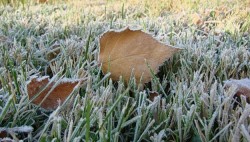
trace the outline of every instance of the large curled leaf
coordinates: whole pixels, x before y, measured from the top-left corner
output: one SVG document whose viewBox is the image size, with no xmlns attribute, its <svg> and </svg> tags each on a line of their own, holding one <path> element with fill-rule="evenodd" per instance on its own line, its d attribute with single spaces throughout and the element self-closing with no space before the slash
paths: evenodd
<svg viewBox="0 0 250 142">
<path fill-rule="evenodd" d="M 149 34 L 143 32 L 139 30 L 131 30 L 128 28 L 124 30 L 119 32 L 109 31 L 103 34 L 100 39 L 100 49 L 99 60 L 102 65 L 102 70 L 104 74 L 110 71 L 112 80 L 118 80 L 121 75 L 127 83 L 131 77 L 132 71 L 138 83 L 142 75 L 143 78 L 142 83 L 146 83 L 149 82 L 152 76 L 149 67 L 153 70 L 154 74 L 158 73 L 160 64 L 161 65 L 175 53 L 181 49 L 161 43 L 155 39 Z"/>
<path fill-rule="evenodd" d="M 41 105 L 42 108 L 47 109 L 55 109 L 59 105 L 58 101 L 60 101 L 62 104 L 66 99 L 71 93 L 76 85 L 82 81 L 80 80 L 67 79 L 65 78 L 63 79 L 58 82 L 51 82 L 50 84 L 50 80 L 48 76 L 46 76 L 39 78 L 35 76 L 31 78 L 27 85 L 28 94 L 30 99 L 35 99 L 31 102 L 37 105 Z"/>
</svg>

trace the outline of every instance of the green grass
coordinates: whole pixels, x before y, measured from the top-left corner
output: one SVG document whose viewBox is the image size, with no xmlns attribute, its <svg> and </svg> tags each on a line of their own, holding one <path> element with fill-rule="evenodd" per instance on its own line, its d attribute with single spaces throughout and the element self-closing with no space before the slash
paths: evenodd
<svg viewBox="0 0 250 142">
<path fill-rule="evenodd" d="M 54 1 L 47 4 L 38 4 L 25 2 L 21 5 L 8 6 L 1 0 L 0 13 L 0 129 L 8 129 L 7 137 L 14 140 L 35 141 L 132 141 L 199 141 L 250 141 L 249 121 L 250 107 L 243 96 L 237 106 L 234 98 L 235 88 L 224 90 L 223 81 L 231 78 L 238 79 L 250 77 L 250 29 L 249 4 L 248 0 L 237 1 L 215 0 L 208 1 L 204 0 L 196 1 L 167 0 L 154 2 L 149 0 L 141 2 L 133 0 L 125 1 L 95 1 L 91 2 L 85 1 L 64 2 Z M 150 33 L 159 40 L 183 49 L 161 67 L 160 71 L 144 89 L 140 90 L 133 79 L 127 86 L 122 81 L 114 82 L 108 78 L 110 74 L 103 75 L 98 64 L 99 38 L 102 33 L 110 29 L 120 29 L 127 26 L 136 27 Z M 54 76 L 56 80 L 62 77 L 75 78 L 86 77 L 87 81 L 82 85 L 75 89 L 67 101 L 52 112 L 45 111 L 30 103 L 27 93 L 26 82 L 34 74 Z M 148 99 L 149 91 L 156 91 L 161 95 L 152 102 Z M 199 15 L 204 22 L 201 26 L 195 23 L 194 13 Z M 32 127 L 33 131 L 15 131 L 15 129 L 22 126 Z M 50 55 L 59 48 L 61 52 L 51 61 Z"/>
</svg>

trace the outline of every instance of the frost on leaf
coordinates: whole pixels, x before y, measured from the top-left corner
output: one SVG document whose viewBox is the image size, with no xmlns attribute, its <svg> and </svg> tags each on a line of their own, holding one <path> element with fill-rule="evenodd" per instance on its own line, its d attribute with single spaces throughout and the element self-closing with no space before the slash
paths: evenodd
<svg viewBox="0 0 250 142">
<path fill-rule="evenodd" d="M 225 81 L 224 83 L 225 83 L 224 87 L 227 88 L 231 87 L 232 86 L 236 86 L 236 96 L 245 95 L 249 102 L 250 98 L 250 79 L 244 78 L 246 79 L 237 80 L 233 79 Z"/>
<path fill-rule="evenodd" d="M 128 82 L 132 73 L 135 77 L 137 82 L 139 81 L 142 75 L 142 83 L 146 83 L 150 81 L 152 76 L 150 69 L 151 68 L 154 74 L 158 73 L 160 66 L 175 53 L 179 51 L 180 49 L 162 43 L 153 38 L 150 34 L 145 33 L 139 30 L 131 30 L 128 28 L 119 32 L 113 31 L 109 31 L 103 34 L 100 39 L 100 46 L 99 61 L 102 65 L 102 70 L 104 74 L 110 72 L 112 80 L 118 80 L 121 75 L 126 82 Z"/>
<path fill-rule="evenodd" d="M 65 78 L 58 81 L 60 82 L 51 82 L 50 84 L 50 80 L 48 76 L 44 76 L 46 77 L 37 78 L 39 77 L 34 77 L 28 82 L 27 87 L 29 98 L 33 101 L 31 102 L 37 105 L 41 105 L 42 108 L 47 109 L 54 109 L 58 107 L 60 101 L 61 105 L 71 93 L 76 85 L 82 81 L 80 80 L 67 79 Z"/>
</svg>

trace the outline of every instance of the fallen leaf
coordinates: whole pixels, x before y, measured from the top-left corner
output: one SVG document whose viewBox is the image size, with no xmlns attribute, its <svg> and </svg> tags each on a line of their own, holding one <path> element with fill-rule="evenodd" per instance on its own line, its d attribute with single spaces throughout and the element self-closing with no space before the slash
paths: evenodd
<svg viewBox="0 0 250 142">
<path fill-rule="evenodd" d="M 228 80 L 223 83 L 225 83 L 224 86 L 226 88 L 228 88 L 232 86 L 236 86 L 236 96 L 238 96 L 238 97 L 242 95 L 247 96 L 245 97 L 249 100 L 247 101 L 250 101 L 250 79 L 246 78 L 244 79 L 236 80 L 234 79 Z"/>
<path fill-rule="evenodd" d="M 47 61 L 48 59 L 49 64 L 50 65 L 46 67 L 46 74 L 52 76 L 53 76 L 53 72 L 51 68 L 51 65 L 54 66 L 56 62 L 55 60 L 61 52 L 60 47 L 60 45 L 59 44 L 55 44 L 53 45 L 49 48 L 47 53 L 46 56 Z"/>
<path fill-rule="evenodd" d="M 200 26 L 205 22 L 201 19 L 203 18 L 197 13 L 193 14 L 192 13 L 191 19 L 192 17 L 192 23 L 196 25 Z"/>
<path fill-rule="evenodd" d="M 4 131 L 0 131 L 0 140 L 6 137 L 7 137 L 7 133 Z"/>
<path fill-rule="evenodd" d="M 145 33 L 139 30 L 131 30 L 127 27 L 126 29 L 118 32 L 114 31 L 109 31 L 103 34 L 100 39 L 100 46 L 99 61 L 102 65 L 102 70 L 104 74 L 111 72 L 111 78 L 116 81 L 122 76 L 126 83 L 130 79 L 132 72 L 135 76 L 137 83 L 143 74 L 143 78 L 142 83 L 146 83 L 150 81 L 152 76 L 149 67 L 147 66 L 147 62 L 155 75 L 159 70 L 159 66 L 160 66 L 175 53 L 180 50 L 180 48 L 176 48 L 162 43 L 153 38 L 150 34 Z"/>
<path fill-rule="evenodd" d="M 155 91 L 149 91 L 149 100 L 153 102 L 156 97 L 159 96 L 159 93 Z"/>
<path fill-rule="evenodd" d="M 46 56 L 48 61 L 50 61 L 54 59 L 60 54 L 61 50 L 60 49 L 60 45 L 59 44 L 56 44 L 52 45 L 48 52 Z"/>
<path fill-rule="evenodd" d="M 48 2 L 48 0 L 38 0 L 38 3 L 44 3 Z"/>
<path fill-rule="evenodd" d="M 156 98 L 157 97 L 161 95 L 157 92 L 155 91 L 149 91 L 148 94 L 149 92 L 149 96 L 148 97 L 150 101 L 154 102 Z M 158 117 L 159 113 L 159 110 L 162 106 L 162 100 L 160 100 L 160 107 L 155 108 L 153 111 L 153 116 L 157 123 L 158 119 L 159 121 L 159 115 Z"/>
<path fill-rule="evenodd" d="M 62 104 L 66 99 L 69 95 L 70 95 L 74 88 L 78 83 L 81 83 L 81 80 L 76 80 L 64 78 L 64 79 L 59 80 L 59 82 L 53 82 L 48 85 L 48 84 L 50 81 L 49 77 L 47 76 L 46 76 L 39 78 L 35 76 L 36 77 L 32 77 L 30 81 L 28 82 L 27 87 L 29 98 L 32 99 L 37 95 L 37 97 L 31 102 L 37 105 L 39 105 L 41 102 L 41 107 L 45 109 L 53 109 L 57 108 L 59 104 L 58 102 L 59 100 Z M 51 90 L 51 92 L 46 98 L 46 96 Z M 55 83 L 59 84 L 54 87 Z M 42 92 L 39 94 L 37 93 Z M 43 100 L 44 98 L 44 102 Z"/>
</svg>

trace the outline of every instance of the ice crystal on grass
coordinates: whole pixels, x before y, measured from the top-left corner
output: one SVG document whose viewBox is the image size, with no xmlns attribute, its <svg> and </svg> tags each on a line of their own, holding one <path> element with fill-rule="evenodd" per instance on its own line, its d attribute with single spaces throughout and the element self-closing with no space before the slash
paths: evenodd
<svg viewBox="0 0 250 142">
<path fill-rule="evenodd" d="M 0 127 L 0 132 L 7 131 L 5 132 L 10 132 L 25 133 L 29 133 L 33 131 L 33 127 L 29 126 L 24 126 L 26 125 L 17 127 L 10 128 L 4 127 Z"/>
</svg>

